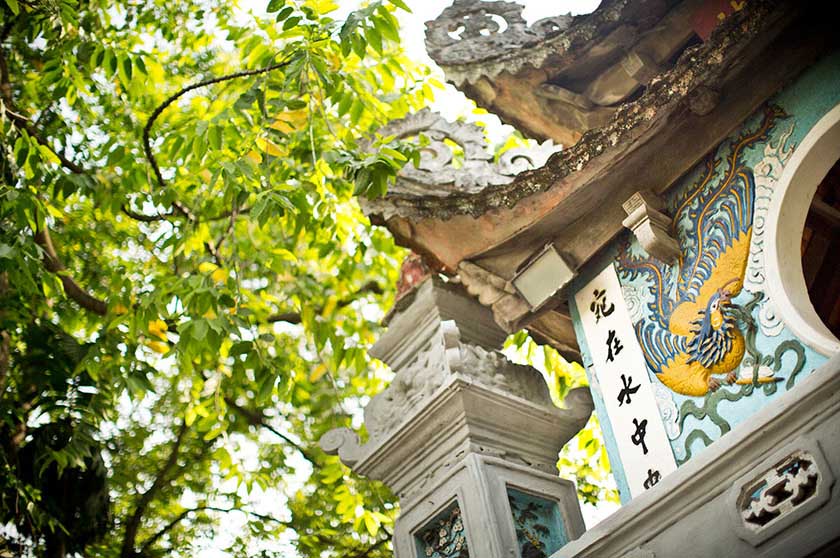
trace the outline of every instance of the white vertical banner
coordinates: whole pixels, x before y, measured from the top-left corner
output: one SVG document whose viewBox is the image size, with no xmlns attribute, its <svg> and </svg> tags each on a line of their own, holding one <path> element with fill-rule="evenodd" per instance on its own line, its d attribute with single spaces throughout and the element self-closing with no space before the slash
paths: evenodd
<svg viewBox="0 0 840 558">
<path fill-rule="evenodd" d="M 597 381 L 600 385 L 606 408 L 631 495 L 634 497 L 656 484 L 663 477 L 677 468 L 673 453 L 659 411 L 641 347 L 638 343 L 630 316 L 622 295 L 619 279 L 611 263 L 590 282 L 575 294 L 575 300 L 580 316 Z"/>
</svg>

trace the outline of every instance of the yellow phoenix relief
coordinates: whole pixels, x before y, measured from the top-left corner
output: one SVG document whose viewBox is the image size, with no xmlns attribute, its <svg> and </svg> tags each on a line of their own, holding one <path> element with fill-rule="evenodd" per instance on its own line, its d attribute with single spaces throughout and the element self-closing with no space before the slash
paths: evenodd
<svg viewBox="0 0 840 558">
<path fill-rule="evenodd" d="M 701 396 L 720 387 L 722 382 L 750 383 L 752 379 L 738 380 L 736 372 L 745 354 L 745 341 L 734 312 L 732 299 L 741 292 L 749 253 L 752 229 L 754 190 L 753 171 L 743 162 L 744 150 L 757 143 L 766 140 L 777 120 L 786 117 L 779 107 L 768 107 L 756 131 L 744 133 L 733 141 L 722 156 L 707 158 L 704 176 L 677 199 L 672 227 L 678 234 L 681 250 L 678 273 L 670 273 L 667 265 L 652 258 L 633 257 L 628 242 L 620 249 L 619 269 L 630 280 L 643 275 L 648 281 L 653 300 L 649 305 L 648 317 L 636 324 L 635 329 L 648 365 L 662 382 L 675 392 L 691 396 Z M 726 172 L 715 182 L 716 169 L 726 160 Z M 775 377 L 761 377 L 760 382 L 777 381 Z"/>
</svg>

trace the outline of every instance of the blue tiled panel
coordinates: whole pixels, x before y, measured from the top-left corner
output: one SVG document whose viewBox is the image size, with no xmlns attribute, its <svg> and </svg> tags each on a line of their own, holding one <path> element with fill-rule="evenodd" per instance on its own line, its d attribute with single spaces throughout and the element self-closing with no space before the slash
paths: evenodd
<svg viewBox="0 0 840 558">
<path fill-rule="evenodd" d="M 558 504 L 553 501 L 526 493 L 509 487 L 507 491 L 513 517 L 521 558 L 546 558 L 558 550 L 567 543 L 568 539 Z"/>
</svg>

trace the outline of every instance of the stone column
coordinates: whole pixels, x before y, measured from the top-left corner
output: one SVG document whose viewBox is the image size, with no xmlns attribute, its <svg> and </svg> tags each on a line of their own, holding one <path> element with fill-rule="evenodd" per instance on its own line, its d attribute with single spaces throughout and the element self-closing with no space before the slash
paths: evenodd
<svg viewBox="0 0 840 558">
<path fill-rule="evenodd" d="M 364 411 L 369 440 L 362 446 L 356 434 L 348 429 L 336 429 L 321 437 L 322 449 L 336 455 L 356 473 L 385 482 L 400 498 L 401 513 L 394 530 L 394 545 L 397 558 L 445 557 L 502 558 L 532 558 L 548 556 L 585 531 L 573 482 L 558 478 L 556 464 L 560 448 L 586 424 L 593 407 L 588 389 L 575 389 L 566 397 L 564 410 L 553 405 L 541 373 L 530 367 L 513 364 L 498 351 L 507 335 L 496 325 L 490 312 L 457 286 L 432 277 L 396 305 L 388 329 L 371 351 L 396 372 L 391 385 L 372 399 Z"/>
</svg>

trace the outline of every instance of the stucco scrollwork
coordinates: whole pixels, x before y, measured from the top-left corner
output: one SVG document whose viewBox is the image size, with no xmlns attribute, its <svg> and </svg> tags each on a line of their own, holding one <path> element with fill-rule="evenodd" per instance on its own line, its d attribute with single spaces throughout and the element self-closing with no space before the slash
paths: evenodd
<svg viewBox="0 0 840 558">
<path fill-rule="evenodd" d="M 764 291 L 765 275 L 765 249 L 768 212 L 779 177 L 794 151 L 795 145 L 789 141 L 794 131 L 795 123 L 791 123 L 776 142 L 768 142 L 764 149 L 764 157 L 754 168 L 755 184 L 755 207 L 753 219 L 753 229 L 748 261 L 744 281 L 744 289 L 753 293 Z M 759 308 L 758 323 L 762 333 L 768 337 L 778 336 L 784 328 L 784 323 L 778 314 L 770 297 L 766 295 Z"/>
<path fill-rule="evenodd" d="M 566 30 L 573 19 L 571 15 L 562 15 L 539 20 L 529 27 L 522 15 L 524 6 L 511 2 L 501 1 L 489 2 L 470 0 L 455 0 L 435 21 L 427 22 L 426 43 L 430 56 L 441 65 L 461 65 L 479 62 L 498 55 L 535 45 Z"/>
<path fill-rule="evenodd" d="M 440 115 L 426 108 L 404 118 L 393 121 L 378 131 L 383 136 L 395 136 L 402 139 L 416 138 L 422 135 L 430 141 L 421 148 L 420 162 L 418 166 L 406 165 L 399 174 L 395 185 L 390 188 L 386 198 L 445 197 L 453 195 L 478 193 L 489 187 L 509 184 L 518 173 L 543 166 L 550 155 L 559 150 L 560 146 L 556 146 L 549 140 L 533 148 L 510 150 L 501 155 L 498 162 L 494 161 L 494 156 L 486 150 L 487 144 L 482 128 L 474 124 L 462 122 L 449 122 Z M 367 202 L 376 206 L 378 201 Z"/>
<path fill-rule="evenodd" d="M 324 452 L 331 455 L 339 455 L 342 462 L 349 466 L 353 466 L 360 458 L 362 449 L 360 444 L 358 434 L 347 428 L 336 428 L 325 433 L 319 440 L 319 445 Z"/>
<path fill-rule="evenodd" d="M 679 412 L 673 397 L 673 393 L 663 385 L 659 383 L 654 383 L 654 394 L 665 428 L 669 440 L 674 440 L 678 438 L 681 432 L 679 417 Z"/>
<path fill-rule="evenodd" d="M 372 440 L 383 437 L 397 427 L 406 417 L 408 412 L 426 398 L 431 396 L 442 383 L 446 373 L 446 363 L 439 336 L 435 336 L 406 366 L 397 371 L 389 387 L 372 398 L 364 410 L 365 423 Z"/>
<path fill-rule="evenodd" d="M 463 342 L 455 321 L 442 321 L 439 333 L 431 338 L 410 363 L 397 371 L 389 387 L 371 399 L 364 412 L 366 426 L 372 440 L 383 438 L 399 426 L 423 400 L 431 397 L 450 375 L 458 374 L 488 387 L 493 387 L 535 403 L 551 406 L 550 394 L 542 377 L 535 368 L 513 364 L 502 353 Z"/>
</svg>

